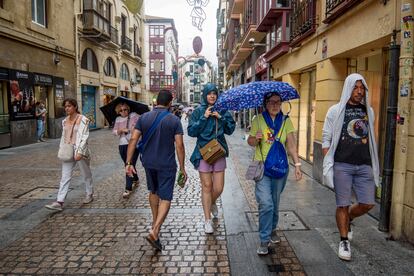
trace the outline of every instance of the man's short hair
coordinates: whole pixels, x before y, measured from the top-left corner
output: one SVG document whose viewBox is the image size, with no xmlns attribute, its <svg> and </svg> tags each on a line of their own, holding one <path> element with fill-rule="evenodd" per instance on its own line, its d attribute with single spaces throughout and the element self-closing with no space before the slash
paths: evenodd
<svg viewBox="0 0 414 276">
<path fill-rule="evenodd" d="M 168 104 L 172 101 L 173 97 L 171 91 L 167 90 L 161 90 L 158 95 L 157 98 L 157 104 L 159 105 L 168 106 Z"/>
</svg>

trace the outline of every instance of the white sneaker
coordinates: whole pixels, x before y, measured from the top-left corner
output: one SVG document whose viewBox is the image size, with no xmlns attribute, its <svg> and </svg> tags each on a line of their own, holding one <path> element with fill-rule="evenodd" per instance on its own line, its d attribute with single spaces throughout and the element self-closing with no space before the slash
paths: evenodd
<svg viewBox="0 0 414 276">
<path fill-rule="evenodd" d="M 63 204 L 62 204 L 58 202 L 53 202 L 53 203 L 46 205 L 45 204 L 45 208 L 56 211 L 63 211 Z"/>
<path fill-rule="evenodd" d="M 338 256 L 341 260 L 351 261 L 351 249 L 349 240 L 344 240 L 339 243 Z"/>
<path fill-rule="evenodd" d="M 206 222 L 205 220 L 204 226 L 204 230 L 206 234 L 213 234 L 214 232 L 214 230 L 213 225 L 211 220 L 207 220 Z"/>
<path fill-rule="evenodd" d="M 211 206 L 211 209 L 210 210 L 212 214 L 213 218 L 217 218 L 218 216 L 218 208 L 216 204 L 217 203 L 213 203 Z"/>
<path fill-rule="evenodd" d="M 87 194 L 84 200 L 83 199 L 83 204 L 88 204 L 92 202 L 93 200 L 93 195 L 91 194 L 88 195 Z"/>
</svg>

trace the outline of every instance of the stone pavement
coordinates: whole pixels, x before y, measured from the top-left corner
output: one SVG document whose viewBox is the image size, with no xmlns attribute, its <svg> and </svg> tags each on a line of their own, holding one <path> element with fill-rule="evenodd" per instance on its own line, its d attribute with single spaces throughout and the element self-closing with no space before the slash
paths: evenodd
<svg viewBox="0 0 414 276">
<path fill-rule="evenodd" d="M 244 179 L 244 172 L 253 152 L 242 138 L 244 133 L 239 129 L 228 139 L 232 155 L 228 160 L 225 189 L 219 204 L 219 219 L 214 221 L 216 229 L 214 235 L 204 235 L 202 222 L 203 218 L 198 177 L 188 160 L 194 146 L 194 139 L 185 136 L 186 153 L 187 157 L 186 166 L 190 177 L 185 189 L 175 189 L 171 210 L 160 234 L 166 249 L 159 253 L 154 252 L 144 238 L 149 231 L 151 215 L 143 170 L 139 169 L 141 184 L 128 200 L 122 199 L 124 184 L 123 167 L 117 151 L 117 139 L 106 129 L 91 132 L 90 144 L 93 153 L 91 162 L 95 187 L 95 200 L 89 205 L 82 204 L 85 189 L 80 183 L 76 172 L 63 212 L 56 214 L 42 207 L 55 199 L 60 175 L 60 163 L 56 157 L 58 140 L 15 148 L 0 150 L 0 275 L 64 274 L 69 275 L 97 274 L 122 275 L 335 275 L 408 275 L 413 273 L 411 266 L 414 251 L 410 245 L 385 240 L 386 235 L 376 231 L 376 222 L 367 216 L 355 222 L 355 240 L 352 244 L 355 259 L 349 263 L 341 262 L 336 256 L 337 232 L 333 215 L 333 193 L 308 177 L 297 184 L 291 177 L 282 197 L 280 232 L 283 242 L 272 249 L 268 257 L 257 257 L 256 250 L 259 241 L 257 230 L 257 208 L 254 197 L 254 184 Z"/>
</svg>

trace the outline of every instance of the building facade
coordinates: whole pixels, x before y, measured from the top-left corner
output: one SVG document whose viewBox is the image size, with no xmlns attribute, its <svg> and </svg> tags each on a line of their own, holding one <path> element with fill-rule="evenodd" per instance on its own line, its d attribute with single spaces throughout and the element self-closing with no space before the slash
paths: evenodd
<svg viewBox="0 0 414 276">
<path fill-rule="evenodd" d="M 313 177 L 322 182 L 322 130 L 327 110 L 340 99 L 344 79 L 351 73 L 356 72 L 364 75 L 370 90 L 371 103 L 376 115 L 375 130 L 381 169 L 384 168 L 386 157 L 385 143 L 391 138 L 386 130 L 387 105 L 392 93 L 400 93 L 398 110 L 411 91 L 412 74 L 401 82 L 399 91 L 391 90 L 389 64 L 398 64 L 398 58 L 390 59 L 390 44 L 402 44 L 403 40 L 411 39 L 412 9 L 413 1 L 405 1 L 343 0 L 339 1 L 323 0 L 294 0 L 290 1 L 278 0 L 228 0 L 226 35 L 223 45 L 223 51 L 227 51 L 226 78 L 229 85 L 237 85 L 248 81 L 250 75 L 247 71 L 250 67 L 257 80 L 269 79 L 289 82 L 299 91 L 300 99 L 291 102 L 291 108 L 287 105 L 282 107 L 285 112 L 289 110 L 291 118 L 297 131 L 299 155 L 312 169 Z M 414 197 L 413 188 L 414 163 L 410 154 L 414 148 L 414 133 L 410 130 L 411 122 L 406 120 L 413 117 L 406 107 L 402 112 L 404 119 L 397 125 L 397 139 L 402 136 L 403 150 L 399 143 L 394 143 L 396 152 L 394 161 L 399 166 L 394 168 L 394 183 L 390 198 L 392 207 L 391 218 L 388 224 L 391 235 L 396 238 L 407 239 L 414 243 Z M 382 206 L 381 197 L 382 189 L 377 189 L 377 201 Z M 254 55 L 256 49 L 263 46 L 265 52 Z M 409 41 L 404 49 L 412 50 L 412 41 Z M 405 101 L 405 107 L 412 103 L 412 97 L 410 101 Z M 408 67 L 401 72 L 411 72 Z M 406 16 L 401 15 L 402 11 L 407 11 Z M 407 66 L 412 65 L 408 59 Z M 408 128 L 399 131 L 403 126 Z M 408 29 L 402 32 L 402 28 Z"/>
<path fill-rule="evenodd" d="M 23 1 L 0 1 L 0 138 L 0 148 L 27 144 L 36 142 L 36 131 L 35 102 L 40 101 L 44 102 L 48 111 L 45 123 L 47 128 L 44 136 L 54 138 L 59 137 L 61 132 L 61 121 L 64 115 L 62 104 L 65 97 L 76 97 L 75 45 L 74 26 L 73 22 L 74 6 L 72 1 L 56 0 L 25 0 Z M 63 9 L 66 13 L 59 13 Z"/>
<path fill-rule="evenodd" d="M 188 105 L 196 105 L 201 103 L 202 99 L 202 90 L 205 84 L 209 82 L 216 83 L 214 79 L 215 77 L 215 72 L 211 63 L 203 56 L 195 55 L 190 56 L 179 58 L 179 77 L 181 88 L 182 93 L 181 102 L 182 102 Z"/>
<path fill-rule="evenodd" d="M 179 91 L 178 86 L 178 72 L 177 66 L 178 58 L 178 36 L 174 21 L 173 19 L 146 15 L 145 26 L 145 41 L 146 49 L 144 56 L 148 63 L 148 65 L 145 70 L 145 77 L 149 93 L 145 103 L 154 104 L 159 91 L 163 89 L 167 89 L 173 91 L 174 98 L 178 98 L 177 91 Z"/>
<path fill-rule="evenodd" d="M 75 2 L 75 7 L 77 38 L 77 92 L 77 97 L 82 109 L 82 113 L 90 119 L 90 128 L 101 128 L 107 124 L 103 114 L 99 111 L 99 107 L 108 103 L 117 96 L 121 96 L 140 101 L 145 102 L 147 98 L 145 87 L 144 73 L 145 63 L 143 59 L 144 7 L 143 1 L 137 1 L 138 5 L 132 6 L 128 5 L 128 1 L 114 0 L 84 0 Z"/>
</svg>

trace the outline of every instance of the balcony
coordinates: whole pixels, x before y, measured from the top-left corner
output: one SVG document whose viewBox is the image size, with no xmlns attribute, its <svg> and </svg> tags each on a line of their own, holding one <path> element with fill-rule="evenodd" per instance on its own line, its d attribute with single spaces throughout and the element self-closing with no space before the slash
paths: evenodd
<svg viewBox="0 0 414 276">
<path fill-rule="evenodd" d="M 121 49 L 124 49 L 129 51 L 130 52 L 131 52 L 132 46 L 132 40 L 127 37 L 124 35 L 122 35 L 121 40 Z"/>
<path fill-rule="evenodd" d="M 110 39 L 114 44 L 119 45 L 118 32 L 118 30 L 112 26 L 110 28 Z"/>
<path fill-rule="evenodd" d="M 289 12 L 291 9 L 290 5 L 290 1 L 284 0 L 260 0 L 258 14 L 258 25 L 256 30 L 262 32 L 268 32 L 273 26 L 275 21 L 280 17 L 284 17 L 288 18 Z"/>
<path fill-rule="evenodd" d="M 291 21 L 291 25 L 290 46 L 293 47 L 297 46 L 300 42 L 315 32 L 316 28 L 316 0 L 292 0 L 292 10 L 290 14 Z"/>
<path fill-rule="evenodd" d="M 326 0 L 326 3 L 325 20 L 323 20 L 323 23 L 327 24 L 333 21 L 342 15 L 348 10 L 362 2 L 364 0 Z"/>
<path fill-rule="evenodd" d="M 232 0 L 228 2 L 230 3 L 229 4 L 230 10 L 229 8 L 230 14 L 230 18 L 233 19 L 238 19 L 240 18 L 240 14 L 242 13 L 244 8 L 245 0 Z"/>
<path fill-rule="evenodd" d="M 141 53 L 141 49 L 135 42 L 134 47 L 134 55 L 137 57 L 142 58 Z"/>
<path fill-rule="evenodd" d="M 105 38 L 109 39 L 110 37 L 110 23 L 108 19 L 107 19 L 96 11 L 94 10 L 84 10 L 82 18 L 83 18 L 83 32 L 89 34 L 97 35 L 101 34 L 106 37 Z"/>
</svg>

